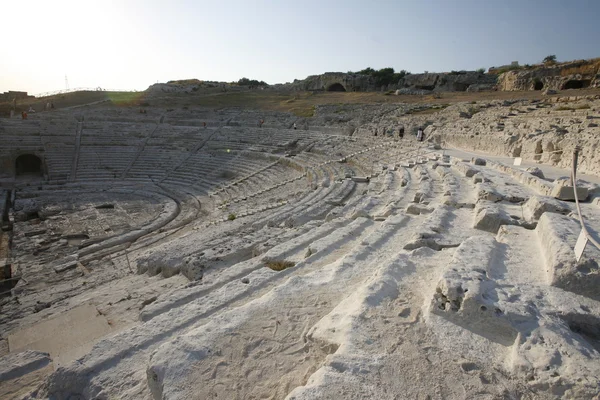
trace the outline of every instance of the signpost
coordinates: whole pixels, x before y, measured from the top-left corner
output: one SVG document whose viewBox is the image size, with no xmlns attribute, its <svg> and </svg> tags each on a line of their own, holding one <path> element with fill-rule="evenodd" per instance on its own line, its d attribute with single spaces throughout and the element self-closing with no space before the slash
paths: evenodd
<svg viewBox="0 0 600 400">
<path fill-rule="evenodd" d="M 582 256 L 586 246 L 588 242 L 588 239 L 586 234 L 584 230 L 582 229 L 579 236 L 574 249 L 576 260 L 578 262 L 579 262 Z"/>
</svg>

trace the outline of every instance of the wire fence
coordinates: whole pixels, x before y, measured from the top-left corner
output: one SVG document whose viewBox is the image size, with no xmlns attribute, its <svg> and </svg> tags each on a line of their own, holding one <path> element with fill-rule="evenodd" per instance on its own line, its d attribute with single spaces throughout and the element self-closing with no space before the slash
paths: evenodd
<svg viewBox="0 0 600 400">
<path fill-rule="evenodd" d="M 109 89 L 98 87 L 94 88 L 90 87 L 76 87 L 78 88 L 67 89 L 38 93 L 33 95 L 34 97 L 39 98 L 54 96 L 56 95 L 76 92 L 85 91 L 111 92 L 138 92 L 138 90 L 133 90 L 113 89 Z"/>
</svg>

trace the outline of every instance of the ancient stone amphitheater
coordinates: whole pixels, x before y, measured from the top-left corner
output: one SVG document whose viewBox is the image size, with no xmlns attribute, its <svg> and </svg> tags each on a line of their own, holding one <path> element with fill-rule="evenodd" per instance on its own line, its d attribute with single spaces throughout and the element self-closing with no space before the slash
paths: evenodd
<svg viewBox="0 0 600 400">
<path fill-rule="evenodd" d="M 573 251 L 581 229 L 574 201 L 568 201 L 568 176 L 575 145 L 583 145 L 579 166 L 582 215 L 592 237 L 600 231 L 599 142 L 600 101 L 569 97 L 566 104 L 556 100 L 464 103 L 443 107 L 423 105 L 334 105 L 317 107 L 315 117 L 299 118 L 287 113 L 192 107 L 170 109 L 117 107 L 107 103 L 31 115 L 28 120 L 0 119 L 2 262 L 0 397 L 38 399 L 470 399 L 597 398 L 600 385 L 600 252 L 590 242 L 578 262 Z M 418 127 L 426 127 L 426 142 L 418 142 L 413 135 Z M 489 152 L 487 158 L 452 149 Z M 517 167 L 508 156 L 521 156 L 525 162 Z"/>
</svg>

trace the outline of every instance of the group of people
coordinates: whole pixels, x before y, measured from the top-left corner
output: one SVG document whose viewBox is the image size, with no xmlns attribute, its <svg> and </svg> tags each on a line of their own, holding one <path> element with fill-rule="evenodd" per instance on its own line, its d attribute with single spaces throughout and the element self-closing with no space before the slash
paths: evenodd
<svg viewBox="0 0 600 400">
<path fill-rule="evenodd" d="M 424 140 L 424 132 L 423 128 L 419 127 L 417 131 L 416 136 L 417 140 L 421 142 Z M 404 138 L 405 129 L 403 125 L 402 127 L 399 128 L 399 132 L 398 135 L 400 139 Z M 388 131 L 388 134 L 392 135 L 392 130 Z M 377 136 L 377 131 L 376 129 L 374 136 Z"/>
<path fill-rule="evenodd" d="M 23 111 L 21 112 L 21 116 L 23 120 L 27 119 L 28 115 L 32 113 L 36 113 L 36 111 L 31 104 L 29 107 L 27 111 Z M 10 111 L 10 117 L 12 118 L 16 112 L 16 98 L 14 98 L 12 102 L 13 106 Z M 54 109 L 55 107 L 53 102 L 47 102 L 44 109 L 47 111 Z"/>
</svg>

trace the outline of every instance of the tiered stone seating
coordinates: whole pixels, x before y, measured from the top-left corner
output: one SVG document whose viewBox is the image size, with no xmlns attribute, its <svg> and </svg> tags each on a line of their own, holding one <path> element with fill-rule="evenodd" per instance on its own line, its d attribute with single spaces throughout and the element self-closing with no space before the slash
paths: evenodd
<svg viewBox="0 0 600 400">
<path fill-rule="evenodd" d="M 33 152 L 38 151 L 43 151 L 43 146 L 41 139 L 42 123 L 38 121 L 18 120 L 14 119 L 12 120 L 4 120 L 0 126 L 0 137 L 2 140 L 2 148 L 0 151 L 4 152 L 18 151 L 25 152 L 29 151 Z"/>
</svg>

